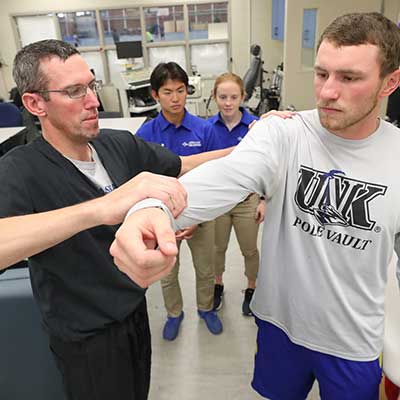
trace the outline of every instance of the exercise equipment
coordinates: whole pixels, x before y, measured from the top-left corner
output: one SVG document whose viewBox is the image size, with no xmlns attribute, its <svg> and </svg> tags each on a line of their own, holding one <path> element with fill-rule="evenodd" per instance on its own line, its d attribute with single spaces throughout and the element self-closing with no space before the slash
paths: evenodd
<svg viewBox="0 0 400 400">
<path fill-rule="evenodd" d="M 249 50 L 253 57 L 251 61 L 250 67 L 243 78 L 244 87 L 246 92 L 244 102 L 245 107 L 249 109 L 249 111 L 258 116 L 262 115 L 270 110 L 279 110 L 281 99 L 281 91 L 284 74 L 283 69 L 283 63 L 280 63 L 272 72 L 271 78 L 266 80 L 270 82 L 269 87 L 264 87 L 264 74 L 268 74 L 269 72 L 263 68 L 264 62 L 261 57 L 262 53 L 260 45 L 253 44 Z M 257 96 L 259 100 L 255 108 L 249 106 L 248 103 L 253 96 Z"/>
</svg>

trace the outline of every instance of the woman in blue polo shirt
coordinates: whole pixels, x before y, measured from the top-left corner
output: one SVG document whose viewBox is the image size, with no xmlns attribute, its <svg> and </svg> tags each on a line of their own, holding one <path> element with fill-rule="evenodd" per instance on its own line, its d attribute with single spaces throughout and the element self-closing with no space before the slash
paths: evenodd
<svg viewBox="0 0 400 400">
<path fill-rule="evenodd" d="M 265 208 L 265 201 L 256 194 L 251 194 L 247 199 L 235 206 L 232 210 L 216 219 L 215 232 L 215 277 L 214 300 L 214 309 L 218 310 L 222 305 L 223 287 L 223 274 L 225 270 L 225 255 L 228 245 L 233 225 L 245 264 L 245 274 L 247 278 L 247 285 L 242 306 L 242 313 L 247 316 L 252 315 L 250 308 L 250 302 L 256 286 L 256 281 L 259 265 L 259 254 L 257 246 L 257 239 L 259 224 L 264 220 Z M 236 146 L 248 132 L 249 125 L 259 118 L 250 114 L 241 106 L 245 93 L 242 78 L 232 73 L 224 73 L 216 79 L 213 90 L 213 96 L 219 112 L 208 120 L 213 124 L 219 142 L 223 143 L 222 147 Z M 289 117 L 293 114 L 287 111 L 281 112 L 273 111 L 269 113 L 277 114 L 284 118 Z"/>
</svg>

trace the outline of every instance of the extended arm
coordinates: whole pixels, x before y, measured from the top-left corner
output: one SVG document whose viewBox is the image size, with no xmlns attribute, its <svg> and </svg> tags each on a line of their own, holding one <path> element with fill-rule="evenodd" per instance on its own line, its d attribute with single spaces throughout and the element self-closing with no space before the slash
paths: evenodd
<svg viewBox="0 0 400 400">
<path fill-rule="evenodd" d="M 179 215 L 186 205 L 186 193 L 181 184 L 174 178 L 157 175 L 145 172 L 138 175 L 114 191 L 97 199 L 76 205 L 48 212 L 0 219 L 0 230 L 1 234 L 0 247 L 0 270 L 8 266 L 53 246 L 69 238 L 80 231 L 99 225 L 112 225 L 121 223 L 130 207 L 137 202 L 148 197 L 154 197 L 163 201 L 175 216 Z"/>
<path fill-rule="evenodd" d="M 0 230 L 1 234 L 0 249 L 0 269 L 3 269 L 21 260 L 38 253 L 55 245 L 83 230 L 98 225 L 96 213 L 90 211 L 95 208 L 89 203 L 79 205 L 48 212 L 0 219 Z"/>
<path fill-rule="evenodd" d="M 228 211 L 252 193 L 271 196 L 275 189 L 278 181 L 283 176 L 282 171 L 285 165 L 287 134 L 278 132 L 278 126 L 287 123 L 275 117 L 275 122 L 265 120 L 260 122 L 250 131 L 236 148 L 226 157 L 208 162 L 181 177 L 180 181 L 184 186 L 189 194 L 188 207 L 176 221 L 178 229 L 212 219 Z"/>
<path fill-rule="evenodd" d="M 220 158 L 225 156 L 231 153 L 234 148 L 233 146 L 228 148 L 224 149 L 205 152 L 189 156 L 180 156 L 182 164 L 181 169 L 180 176 L 202 164 L 208 161 Z"/>
<path fill-rule="evenodd" d="M 130 211 L 128 216 L 118 231 L 118 239 L 114 242 L 111 250 L 116 264 L 122 271 L 136 277 L 140 275 L 141 285 L 146 286 L 159 277 L 149 266 L 153 257 L 155 262 L 159 263 L 160 257 L 164 254 L 162 248 L 144 247 L 145 238 L 150 232 L 153 236 L 152 245 L 159 244 L 165 241 L 164 234 L 170 238 L 174 231 L 200 222 L 213 219 L 227 211 L 250 194 L 256 192 L 260 194 L 271 196 L 284 173 L 286 163 L 285 158 L 287 147 L 287 142 L 285 138 L 281 139 L 278 130 L 272 130 L 265 135 L 266 122 L 260 121 L 227 158 L 226 157 L 205 163 L 182 177 L 180 181 L 188 191 L 188 206 L 177 220 L 170 219 L 173 228 L 169 225 L 164 225 L 169 221 L 167 208 L 164 212 L 154 207 L 164 207 L 162 203 L 151 199 L 145 200 L 134 206 Z M 155 231 L 154 221 L 162 222 L 165 229 L 161 231 Z M 144 249 L 152 249 L 152 253 Z"/>
</svg>

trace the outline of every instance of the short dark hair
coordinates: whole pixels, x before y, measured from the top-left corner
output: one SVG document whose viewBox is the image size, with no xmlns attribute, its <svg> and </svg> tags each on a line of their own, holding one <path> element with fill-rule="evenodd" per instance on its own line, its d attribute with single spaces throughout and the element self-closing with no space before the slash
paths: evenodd
<svg viewBox="0 0 400 400">
<path fill-rule="evenodd" d="M 48 89 L 47 85 L 49 80 L 40 67 L 41 60 L 48 59 L 53 57 L 57 57 L 64 61 L 73 55 L 79 54 L 79 51 L 69 43 L 53 39 L 49 39 L 32 43 L 22 48 L 15 57 L 13 67 L 13 76 L 20 94 L 22 95 L 27 92 L 42 91 Z M 43 97 L 46 98 L 44 93 Z"/>
<path fill-rule="evenodd" d="M 325 39 L 338 47 L 345 46 L 355 46 L 365 44 L 369 44 L 376 45 L 379 49 L 380 75 L 381 79 L 399 68 L 400 64 L 400 30 L 396 24 L 381 14 L 376 12 L 369 13 L 353 13 L 344 15 L 337 18 L 326 28 L 322 34 L 318 43 L 317 50 Z"/>
<path fill-rule="evenodd" d="M 157 93 L 161 87 L 165 84 L 167 80 L 179 81 L 185 84 L 186 87 L 188 87 L 189 81 L 188 76 L 184 69 L 178 64 L 174 62 L 170 62 L 166 63 L 159 63 L 154 69 L 150 77 L 151 88 Z"/>
</svg>

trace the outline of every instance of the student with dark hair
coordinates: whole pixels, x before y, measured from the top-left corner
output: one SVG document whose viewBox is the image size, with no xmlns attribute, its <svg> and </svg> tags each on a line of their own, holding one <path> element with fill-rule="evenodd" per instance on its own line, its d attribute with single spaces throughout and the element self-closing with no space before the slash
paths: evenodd
<svg viewBox="0 0 400 400">
<path fill-rule="evenodd" d="M 139 128 L 136 135 L 148 141 L 157 143 L 179 155 L 191 155 L 221 148 L 217 146 L 216 137 L 211 124 L 205 120 L 190 114 L 185 108 L 188 83 L 188 75 L 177 63 L 172 62 L 158 64 L 152 72 L 150 79 L 153 97 L 161 104 L 161 111 L 155 119 L 149 121 Z M 214 221 L 209 221 L 178 233 L 179 246 L 182 240 L 186 239 L 191 251 L 196 275 L 196 293 L 198 312 L 199 316 L 204 320 L 209 331 L 214 334 L 222 333 L 222 324 L 213 308 L 214 276 L 214 266 L 212 249 L 214 245 Z M 178 336 L 180 325 L 184 317 L 182 294 L 178 277 L 180 264 L 178 259 L 175 266 L 171 273 L 161 281 L 162 291 L 167 312 L 167 319 L 163 331 L 163 337 L 167 340 L 173 340 Z"/>
<path fill-rule="evenodd" d="M 161 63 L 156 66 L 152 72 L 150 79 L 151 88 L 155 93 L 157 95 L 161 87 L 169 80 L 181 82 L 186 89 L 189 84 L 189 79 L 187 74 L 185 70 L 178 64 L 174 62 L 169 62 L 167 63 Z"/>
</svg>

